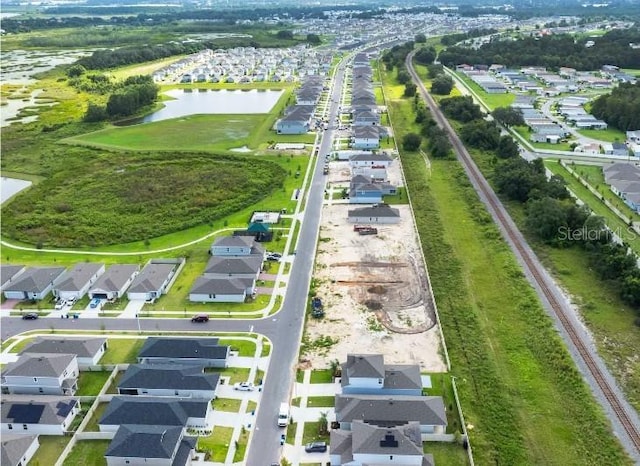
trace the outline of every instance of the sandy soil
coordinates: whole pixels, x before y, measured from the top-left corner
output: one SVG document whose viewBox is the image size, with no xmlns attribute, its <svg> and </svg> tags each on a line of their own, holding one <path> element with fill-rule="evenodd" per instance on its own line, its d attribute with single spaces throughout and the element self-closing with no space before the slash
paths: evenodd
<svg viewBox="0 0 640 466">
<path fill-rule="evenodd" d="M 306 354 L 313 367 L 326 367 L 331 360 L 343 361 L 348 353 L 384 353 L 386 363 L 418 363 L 424 371 L 445 371 L 446 367 L 440 353 L 440 335 L 437 327 L 427 280 L 416 238 L 409 206 L 397 206 L 401 212 L 401 223 L 393 225 L 377 225 L 378 236 L 360 236 L 347 221 L 347 213 L 354 205 L 324 205 L 315 275 L 318 296 L 323 299 L 326 315 L 322 320 L 310 319 L 306 330 L 311 342 L 325 335 L 339 341 L 329 348 L 314 348 Z M 342 167 L 332 170 L 333 182 L 342 181 Z"/>
</svg>

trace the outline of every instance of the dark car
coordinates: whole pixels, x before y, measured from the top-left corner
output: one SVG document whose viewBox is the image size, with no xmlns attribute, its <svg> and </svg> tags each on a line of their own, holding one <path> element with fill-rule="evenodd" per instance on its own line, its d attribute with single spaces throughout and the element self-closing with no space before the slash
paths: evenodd
<svg viewBox="0 0 640 466">
<path fill-rule="evenodd" d="M 28 314 L 24 314 L 22 317 L 23 320 L 34 320 L 39 318 L 37 317 L 39 317 L 37 313 L 26 313 Z"/>
<path fill-rule="evenodd" d="M 205 314 L 199 314 L 201 315 L 196 315 L 191 318 L 191 321 L 194 322 L 202 323 L 210 321 L 209 320 L 209 316 Z"/>
<path fill-rule="evenodd" d="M 320 442 L 312 442 L 305 445 L 305 452 L 326 452 L 327 450 L 327 446 L 326 442 L 322 441 Z"/>
</svg>

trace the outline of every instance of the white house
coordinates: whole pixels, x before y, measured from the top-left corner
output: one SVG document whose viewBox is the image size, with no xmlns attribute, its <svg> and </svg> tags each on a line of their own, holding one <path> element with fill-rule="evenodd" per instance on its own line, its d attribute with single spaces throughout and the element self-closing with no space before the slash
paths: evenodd
<svg viewBox="0 0 640 466">
<path fill-rule="evenodd" d="M 145 266 L 132 282 L 127 294 L 129 300 L 139 300 L 152 301 L 158 298 L 166 292 L 179 267 L 178 263 L 164 262 L 156 262 L 153 260 L 148 263 Z"/>
<path fill-rule="evenodd" d="M 2 437 L 0 448 L 0 463 L 4 466 L 26 466 L 31 460 L 39 446 L 38 435 L 32 435 L 4 434 Z"/>
<path fill-rule="evenodd" d="M 122 425 L 117 431 L 104 455 L 108 466 L 190 466 L 195 456 L 195 449 L 197 437 L 185 436 L 184 430 L 179 427 L 158 425 Z"/>
<path fill-rule="evenodd" d="M 388 168 L 393 160 L 392 158 L 387 155 L 383 153 L 376 153 L 363 152 L 354 154 L 349 157 L 350 165 L 353 169 L 360 167 L 367 167 Z"/>
<path fill-rule="evenodd" d="M 85 295 L 91 286 L 105 270 L 105 265 L 101 263 L 78 263 L 72 268 L 64 273 L 56 283 L 53 288 L 53 293 L 57 298 L 64 299 L 80 299 Z"/>
<path fill-rule="evenodd" d="M 364 149 L 368 150 L 380 148 L 380 136 L 377 127 L 369 126 L 354 126 L 353 133 L 352 142 L 351 146 L 356 149 Z"/>
<path fill-rule="evenodd" d="M 16 362 L 8 364 L 3 374 L 2 389 L 2 394 L 33 394 L 56 395 L 73 395 L 77 389 L 77 381 L 79 374 L 79 369 L 76 354 L 22 353 Z"/>
<path fill-rule="evenodd" d="M 380 354 L 348 354 L 346 362 L 341 364 L 342 373 L 341 380 L 342 393 L 349 394 L 407 395 L 413 395 L 418 396 L 422 394 L 422 380 L 420 376 L 420 370 L 418 365 L 384 365 L 384 357 Z"/>
<path fill-rule="evenodd" d="M 98 365 L 107 348 L 107 338 L 73 337 L 45 337 L 38 337 L 23 350 L 22 353 L 70 354 L 76 354 L 79 369 L 86 369 L 92 366 Z"/>
<path fill-rule="evenodd" d="M 210 250 L 212 256 L 247 256 L 253 254 L 264 254 L 263 248 L 255 241 L 253 237 L 243 236 L 224 236 L 216 239 L 213 243 Z"/>
<path fill-rule="evenodd" d="M 1 430 L 3 434 L 10 433 L 56 435 L 63 435 L 69 428 L 75 416 L 80 410 L 80 403 L 78 399 L 71 397 L 41 395 L 37 396 L 25 395 L 4 395 L 0 401 L 1 409 Z"/>
<path fill-rule="evenodd" d="M 190 291 L 189 296 L 189 301 L 202 303 L 217 302 L 229 303 L 234 302 L 243 304 L 248 296 L 253 296 L 255 292 L 255 279 L 239 278 L 209 278 L 205 276 L 200 276 L 196 281 Z"/>
<path fill-rule="evenodd" d="M 102 275 L 98 279 L 89 289 L 89 297 L 92 299 L 97 298 L 111 300 L 117 299 L 123 297 L 127 289 L 132 283 L 139 272 L 140 268 L 138 264 L 117 264 L 112 266 Z"/>
<path fill-rule="evenodd" d="M 29 267 L 4 288 L 4 294 L 6 299 L 33 300 L 42 300 L 49 293 L 65 271 L 65 267 Z"/>
</svg>

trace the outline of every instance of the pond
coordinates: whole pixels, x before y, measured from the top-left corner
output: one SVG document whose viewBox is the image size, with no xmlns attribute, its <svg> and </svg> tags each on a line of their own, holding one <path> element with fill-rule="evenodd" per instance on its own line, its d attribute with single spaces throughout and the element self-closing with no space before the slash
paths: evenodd
<svg viewBox="0 0 640 466">
<path fill-rule="evenodd" d="M 24 180 L 4 177 L 2 177 L 1 182 L 0 203 L 4 203 L 13 196 L 30 186 L 33 182 Z"/>
<path fill-rule="evenodd" d="M 137 121 L 143 123 L 163 120 L 197 114 L 252 114 L 269 113 L 282 95 L 283 90 L 259 90 L 255 89 L 247 90 L 209 90 L 203 89 L 197 90 L 175 89 L 165 93 L 176 100 L 164 101 L 165 107 L 160 110 Z"/>
</svg>

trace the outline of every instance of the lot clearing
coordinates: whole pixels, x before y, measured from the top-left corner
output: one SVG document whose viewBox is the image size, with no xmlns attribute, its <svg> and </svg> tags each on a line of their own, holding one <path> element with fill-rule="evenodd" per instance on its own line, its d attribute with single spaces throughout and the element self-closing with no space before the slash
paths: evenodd
<svg viewBox="0 0 640 466">
<path fill-rule="evenodd" d="M 437 326 L 426 274 L 414 231 L 409 205 L 395 206 L 401 210 L 401 223 L 394 225 L 376 225 L 378 235 L 359 235 L 347 221 L 347 211 L 359 206 L 343 205 L 324 206 L 314 279 L 316 295 L 322 298 L 326 315 L 321 321 L 310 318 L 306 329 L 307 349 L 305 356 L 314 368 L 326 367 L 333 360 L 345 360 L 347 353 L 383 353 L 387 364 L 409 363 L 419 364 L 422 371 L 441 372 L 447 369 L 440 352 L 440 330 Z M 313 344 L 325 340 L 328 336 L 337 343 L 330 345 Z"/>
</svg>

